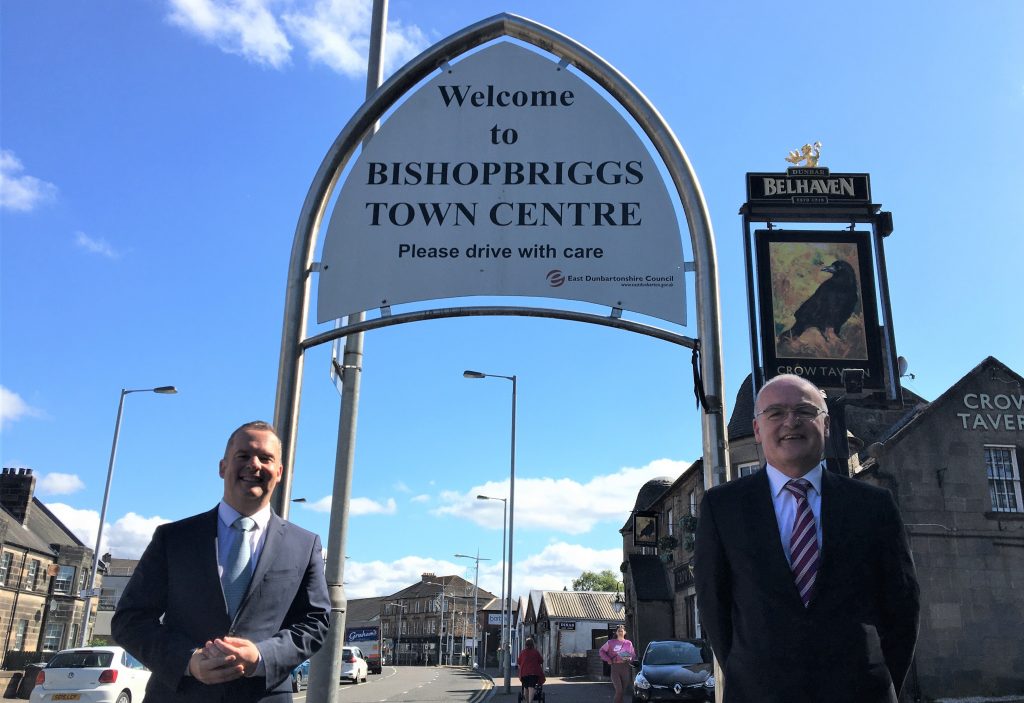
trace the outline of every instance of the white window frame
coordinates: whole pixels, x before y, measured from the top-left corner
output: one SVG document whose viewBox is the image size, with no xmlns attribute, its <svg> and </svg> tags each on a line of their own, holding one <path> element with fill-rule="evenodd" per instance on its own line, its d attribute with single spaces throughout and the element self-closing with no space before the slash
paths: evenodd
<svg viewBox="0 0 1024 703">
<path fill-rule="evenodd" d="M 1021 490 L 1020 469 L 1017 459 L 1017 447 L 1012 445 L 984 445 L 985 455 L 986 475 L 993 512 L 1018 513 L 1024 512 L 1024 503 Z M 1008 467 L 1002 461 L 997 468 L 994 461 L 994 455 L 996 451 L 1008 453 L 1010 459 Z M 1005 475 L 1005 468 L 1009 468 L 1009 475 Z M 995 474 L 998 467 L 1000 475 Z"/>
<path fill-rule="evenodd" d="M 40 560 L 34 559 L 29 562 L 26 574 L 26 590 L 31 591 L 37 590 L 38 576 L 40 570 L 41 564 Z"/>
<path fill-rule="evenodd" d="M 70 565 L 60 565 L 53 581 L 53 593 L 57 594 L 70 595 L 74 587 L 76 571 L 75 567 Z"/>
<path fill-rule="evenodd" d="M 674 509 L 670 507 L 667 510 L 666 518 L 667 516 L 667 534 L 671 537 L 674 533 Z"/>
<path fill-rule="evenodd" d="M 7 585 L 7 581 L 10 575 L 13 558 L 13 554 L 9 552 L 3 552 L 0 556 L 0 585 Z"/>
<path fill-rule="evenodd" d="M 42 642 L 42 647 L 43 651 L 58 651 L 62 648 L 62 644 L 64 633 L 64 623 L 56 622 L 48 622 L 44 630 L 44 634 Z"/>
<path fill-rule="evenodd" d="M 16 627 L 15 632 L 14 645 L 13 649 L 17 651 L 23 651 L 29 623 L 27 619 L 20 619 Z"/>
<path fill-rule="evenodd" d="M 760 462 L 747 462 L 738 465 L 736 468 L 736 475 L 738 478 L 753 474 L 755 472 L 760 469 Z"/>
</svg>

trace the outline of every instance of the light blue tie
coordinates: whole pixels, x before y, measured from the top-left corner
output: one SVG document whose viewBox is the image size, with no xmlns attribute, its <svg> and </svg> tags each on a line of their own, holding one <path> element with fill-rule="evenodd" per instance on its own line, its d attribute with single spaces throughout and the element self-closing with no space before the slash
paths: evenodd
<svg viewBox="0 0 1024 703">
<path fill-rule="evenodd" d="M 256 524 L 252 518 L 246 517 L 238 517 L 230 527 L 238 533 L 230 547 L 224 565 L 223 579 L 222 579 L 229 616 L 233 619 L 247 590 L 251 576 L 251 551 L 246 533 L 254 529 Z"/>
</svg>

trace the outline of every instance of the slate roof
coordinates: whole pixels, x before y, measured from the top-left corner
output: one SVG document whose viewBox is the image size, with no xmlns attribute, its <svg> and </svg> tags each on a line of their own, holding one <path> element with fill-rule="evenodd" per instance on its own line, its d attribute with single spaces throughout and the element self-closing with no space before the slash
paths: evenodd
<svg viewBox="0 0 1024 703">
<path fill-rule="evenodd" d="M 728 425 L 727 430 L 730 441 L 737 439 L 753 436 L 753 423 L 754 401 L 752 387 L 752 377 L 749 373 L 742 383 L 736 397 L 732 413 Z"/>
<path fill-rule="evenodd" d="M 472 597 L 474 592 L 474 584 L 456 575 L 448 575 L 446 576 L 433 576 L 430 581 L 443 584 L 445 592 L 449 594 L 453 593 L 460 598 L 465 597 Z M 427 583 L 422 580 L 386 597 L 386 600 L 435 597 L 441 589 L 434 583 Z M 478 591 L 478 602 L 484 602 L 497 597 L 481 587 Z"/>
<path fill-rule="evenodd" d="M 68 529 L 60 521 L 41 501 L 34 497 L 32 497 L 32 506 L 28 513 L 27 528 L 48 545 L 71 545 L 83 547 L 88 546 L 83 543 Z"/>
<path fill-rule="evenodd" d="M 349 600 L 347 604 L 346 617 L 346 625 L 379 621 L 382 605 L 387 599 L 383 597 L 369 597 L 371 598 L 353 599 Z"/>
<path fill-rule="evenodd" d="M 4 509 L 0 507 L 0 521 L 6 523 L 7 529 L 4 539 L 5 543 L 44 554 L 53 555 L 55 550 L 51 548 L 49 543 L 42 540 L 30 529 L 21 525 L 19 521 Z"/>
<path fill-rule="evenodd" d="M 617 622 L 625 622 L 625 612 L 616 614 L 611 604 L 615 597 L 615 592 L 569 591 L 546 591 L 543 595 L 540 614 L 551 619 L 582 620 Z"/>
<path fill-rule="evenodd" d="M 673 596 L 666 579 L 664 566 L 657 555 L 630 554 L 628 558 L 632 582 L 636 600 L 641 601 L 651 601 L 672 600 Z"/>
</svg>

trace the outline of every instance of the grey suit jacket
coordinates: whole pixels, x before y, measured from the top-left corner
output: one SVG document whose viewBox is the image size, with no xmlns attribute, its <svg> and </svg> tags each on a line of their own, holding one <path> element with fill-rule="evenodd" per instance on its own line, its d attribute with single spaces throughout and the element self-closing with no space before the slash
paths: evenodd
<svg viewBox="0 0 1024 703">
<path fill-rule="evenodd" d="M 133 654 L 153 672 L 147 690 L 146 703 L 223 701 L 229 703 L 291 700 L 290 671 L 319 650 L 328 629 L 330 605 L 324 575 L 320 541 L 316 535 L 272 515 L 267 527 L 266 539 L 249 587 L 235 618 L 230 620 L 218 572 L 217 549 L 217 509 L 158 527 L 118 603 L 112 622 L 112 634 L 117 643 Z M 266 674 L 211 687 L 185 674 L 192 651 L 209 640 L 227 635 L 242 637 L 255 642 L 262 655 Z"/>
<path fill-rule="evenodd" d="M 702 502 L 696 537 L 695 580 L 701 623 L 724 670 L 724 691 L 726 703 L 890 703 L 899 693 L 912 660 L 918 628 L 919 592 L 907 537 L 895 502 L 888 491 L 827 471 L 823 473 L 821 504 L 822 538 L 821 559 L 813 601 L 804 608 L 784 554 L 766 472 L 762 471 L 711 489 Z"/>
</svg>

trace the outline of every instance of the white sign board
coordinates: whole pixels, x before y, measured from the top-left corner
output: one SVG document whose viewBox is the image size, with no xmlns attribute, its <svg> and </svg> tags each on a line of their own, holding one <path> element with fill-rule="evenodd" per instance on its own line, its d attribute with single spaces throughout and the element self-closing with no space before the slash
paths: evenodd
<svg viewBox="0 0 1024 703">
<path fill-rule="evenodd" d="M 685 287 L 679 226 L 666 187 L 651 155 L 626 120 L 597 91 L 567 69 L 533 51 L 501 41 L 456 62 L 417 90 L 386 120 L 354 164 L 332 213 L 321 258 L 317 316 L 320 323 L 386 305 L 465 296 L 526 296 L 579 300 L 633 311 L 685 325 Z"/>
</svg>

